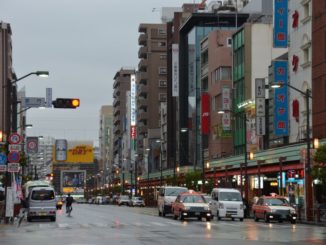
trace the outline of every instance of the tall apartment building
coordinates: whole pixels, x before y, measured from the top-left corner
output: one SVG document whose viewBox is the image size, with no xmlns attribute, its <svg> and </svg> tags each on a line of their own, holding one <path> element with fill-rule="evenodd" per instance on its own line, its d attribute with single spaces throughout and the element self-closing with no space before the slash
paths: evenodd
<svg viewBox="0 0 326 245">
<path fill-rule="evenodd" d="M 104 171 L 106 178 L 109 174 L 108 169 L 112 169 L 113 161 L 113 110 L 113 106 L 111 105 L 103 105 L 100 110 L 99 140 L 100 154 L 99 165 L 99 169 L 100 171 Z"/>
<path fill-rule="evenodd" d="M 313 45 L 312 54 L 312 83 L 313 99 L 312 103 L 313 107 L 312 111 L 313 113 L 313 137 L 321 139 L 326 137 L 326 73 L 326 45 L 325 47 L 326 39 L 326 2 L 323 0 L 313 0 L 304 2 L 312 2 L 312 47 Z"/>
<path fill-rule="evenodd" d="M 138 54 L 140 61 L 138 65 L 138 72 L 136 81 L 137 87 L 137 135 L 138 157 L 139 161 L 142 161 L 142 166 L 146 163 L 141 159 L 146 154 L 146 148 L 148 148 L 152 141 L 160 139 L 160 102 L 167 102 L 167 58 L 166 31 L 166 24 L 149 24 L 141 23 L 138 30 L 140 34 L 139 36 L 138 43 L 140 46 Z M 159 149 L 152 149 L 149 153 L 155 161 L 149 164 L 152 165 L 152 170 L 157 169 L 159 157 L 156 152 L 160 152 Z"/>
<path fill-rule="evenodd" d="M 114 75 L 114 82 L 113 87 L 114 91 L 113 95 L 114 99 L 113 106 L 113 147 L 114 165 L 121 167 L 122 161 L 121 148 L 123 132 L 126 114 L 126 91 L 130 91 L 130 75 L 135 74 L 135 70 L 131 68 L 122 68 Z"/>
<path fill-rule="evenodd" d="M 211 159 L 216 159 L 233 154 L 232 126 L 231 117 L 232 69 L 232 35 L 235 31 L 223 30 L 217 30 L 209 33 L 207 37 L 201 42 L 201 70 L 202 114 L 206 113 L 202 120 L 202 128 L 204 156 L 204 161 L 207 162 Z"/>
<path fill-rule="evenodd" d="M 17 119 L 16 106 L 14 102 L 17 98 L 17 93 L 16 86 L 13 86 L 11 82 L 15 77 L 12 65 L 12 41 L 11 37 L 12 33 L 10 24 L 2 22 L 0 22 L 0 106 L 0 130 L 3 134 L 8 136 L 15 128 L 17 124 L 16 119 Z"/>
</svg>

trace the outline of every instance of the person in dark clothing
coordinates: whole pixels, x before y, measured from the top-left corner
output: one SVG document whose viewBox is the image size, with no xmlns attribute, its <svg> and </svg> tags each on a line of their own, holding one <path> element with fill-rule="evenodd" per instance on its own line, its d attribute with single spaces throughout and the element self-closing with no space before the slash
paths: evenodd
<svg viewBox="0 0 326 245">
<path fill-rule="evenodd" d="M 70 194 L 69 192 L 68 196 L 65 201 L 66 203 L 66 213 L 68 213 L 69 207 L 72 211 L 72 204 L 74 201 L 73 197 L 70 195 Z"/>
</svg>

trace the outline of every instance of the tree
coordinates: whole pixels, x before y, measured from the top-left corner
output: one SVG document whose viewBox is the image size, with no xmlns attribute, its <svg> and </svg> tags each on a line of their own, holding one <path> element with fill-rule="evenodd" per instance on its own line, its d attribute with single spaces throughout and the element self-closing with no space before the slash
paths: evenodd
<svg viewBox="0 0 326 245">
<path fill-rule="evenodd" d="M 325 188 L 326 186 L 326 144 L 324 144 L 319 147 L 316 152 L 313 159 L 317 164 L 314 165 L 312 169 L 312 173 L 311 173 L 314 179 L 318 179 Z"/>
<path fill-rule="evenodd" d="M 198 181 L 202 179 L 202 175 L 201 171 L 200 171 L 196 170 L 198 171 L 189 172 L 185 174 L 185 183 L 188 189 L 192 189 L 198 191 L 199 189 L 198 185 Z"/>
</svg>

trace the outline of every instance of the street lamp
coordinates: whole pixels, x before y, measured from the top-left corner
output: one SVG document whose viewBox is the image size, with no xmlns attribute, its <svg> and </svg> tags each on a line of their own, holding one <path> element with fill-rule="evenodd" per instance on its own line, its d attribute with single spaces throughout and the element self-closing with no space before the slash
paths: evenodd
<svg viewBox="0 0 326 245">
<path fill-rule="evenodd" d="M 305 92 L 300 90 L 297 88 L 287 83 L 285 84 L 273 83 L 272 87 L 277 89 L 283 86 L 287 86 L 292 89 L 296 91 L 305 97 L 306 105 L 306 139 L 307 157 L 305 169 L 304 181 L 305 183 L 305 212 L 306 218 L 307 220 L 311 220 L 311 213 L 313 200 L 312 193 L 312 181 L 311 170 L 310 149 L 311 149 L 310 142 L 310 116 L 309 103 L 309 99 L 312 99 L 311 90 L 307 88 Z"/>
<path fill-rule="evenodd" d="M 162 186 L 163 182 L 163 173 L 162 158 L 162 145 L 160 144 L 160 186 Z M 161 143 L 161 140 L 159 139 L 157 139 L 156 142 L 157 143 Z"/>
</svg>

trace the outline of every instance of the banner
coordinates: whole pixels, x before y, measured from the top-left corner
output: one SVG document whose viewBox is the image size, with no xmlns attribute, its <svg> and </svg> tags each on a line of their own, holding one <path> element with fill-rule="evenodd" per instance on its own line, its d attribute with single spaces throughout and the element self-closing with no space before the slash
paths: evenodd
<svg viewBox="0 0 326 245">
<path fill-rule="evenodd" d="M 179 96 L 179 48 L 178 44 L 172 44 L 172 96 L 175 97 Z"/>
<path fill-rule="evenodd" d="M 277 48 L 286 48 L 288 45 L 288 0 L 274 0 L 274 35 L 273 39 L 274 47 Z"/>
<path fill-rule="evenodd" d="M 65 171 L 61 171 L 61 189 L 63 193 L 83 194 L 84 192 L 85 183 L 86 179 L 86 170 L 67 170 Z"/>
<path fill-rule="evenodd" d="M 274 83 L 283 85 L 283 86 L 274 90 L 274 135 L 288 135 L 288 85 L 287 87 L 288 79 L 288 62 L 280 60 L 273 62 Z"/>
<path fill-rule="evenodd" d="M 201 106 L 202 104 L 201 111 L 202 115 L 201 120 L 201 124 L 202 134 L 208 135 L 209 134 L 210 124 L 210 98 L 208 93 L 202 93 L 201 98 Z"/>
</svg>

